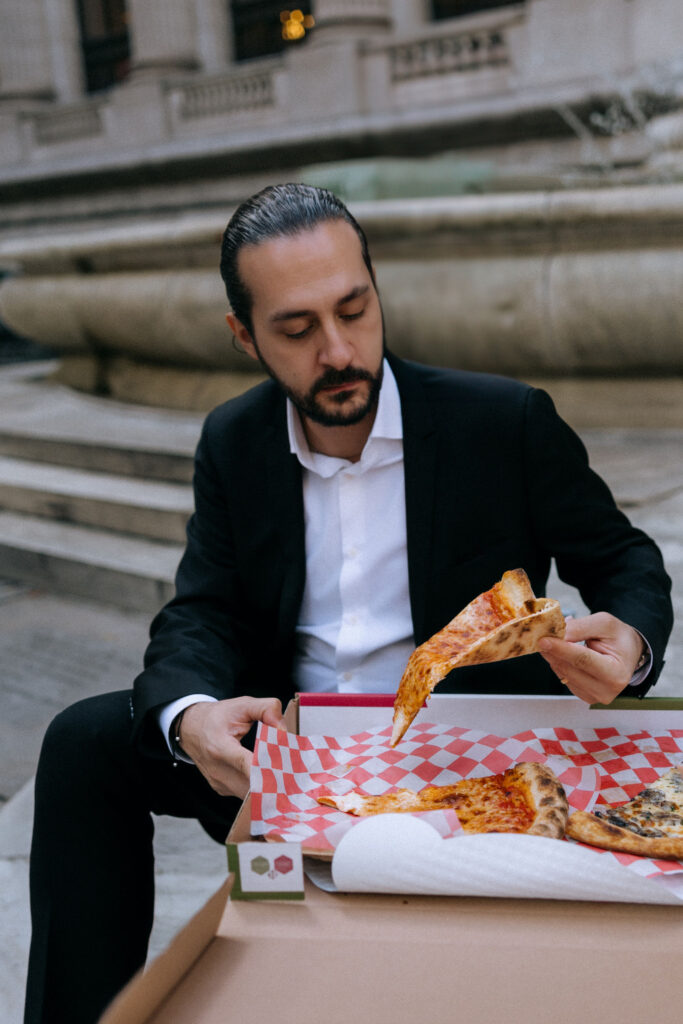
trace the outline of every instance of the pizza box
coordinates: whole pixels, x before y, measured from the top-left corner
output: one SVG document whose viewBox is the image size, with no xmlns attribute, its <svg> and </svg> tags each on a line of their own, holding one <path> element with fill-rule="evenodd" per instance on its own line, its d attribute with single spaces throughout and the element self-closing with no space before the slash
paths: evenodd
<svg viewBox="0 0 683 1024">
<path fill-rule="evenodd" d="M 230 899 L 231 877 L 148 968 L 126 987 L 102 1018 L 100 1024 L 223 1024 L 227 1021 L 278 1021 L 282 1024 L 345 1024 L 355 1019 L 381 1024 L 451 1024 L 454 1020 L 483 1024 L 499 1021 L 514 1024 L 574 1024 L 578 1021 L 620 1024 L 627 1020 L 679 1024 L 681 983 L 676 954 L 683 944 L 683 914 L 659 906 L 500 899 L 327 894 L 307 882 L 305 902 L 241 902 Z"/>
<path fill-rule="evenodd" d="M 254 797 L 246 799 L 227 839 L 229 869 L 235 876 L 233 899 L 304 899 L 304 874 L 326 891 L 588 900 L 657 903 L 683 907 L 683 873 L 679 863 L 619 857 L 572 843 L 519 835 L 461 835 L 447 829 L 443 811 L 424 816 L 386 814 L 333 826 L 312 798 L 290 797 L 291 825 L 275 838 L 264 808 L 276 800 L 257 784 Z M 398 765 L 392 756 L 390 772 L 416 762 L 419 749 L 435 749 L 446 729 L 455 725 L 473 745 L 464 754 L 482 758 L 477 775 L 503 770 L 491 765 L 491 757 L 507 757 L 506 766 L 516 761 L 540 758 L 514 752 L 529 749 L 530 731 L 552 741 L 558 736 L 576 757 L 568 775 L 575 792 L 574 806 L 589 810 L 601 785 L 595 765 L 584 765 L 583 746 L 578 739 L 605 736 L 604 749 L 590 758 L 607 762 L 615 779 L 640 789 L 652 779 L 652 764 L 678 763 L 678 750 L 683 751 L 683 700 L 670 698 L 620 699 L 608 707 L 588 705 L 573 697 L 434 695 L 410 728 L 427 730 Z M 310 739 L 306 744 L 273 730 L 265 754 L 271 792 L 299 794 L 302 777 L 308 785 L 310 758 L 332 754 L 334 762 L 341 764 L 349 736 L 363 739 L 391 723 L 392 695 L 351 696 L 301 694 L 287 709 L 288 731 Z M 374 746 L 371 738 L 364 753 L 385 780 L 386 739 Z M 413 766 L 407 779 L 393 779 L 391 784 L 419 790 L 427 781 L 439 784 L 447 780 L 426 776 Z M 620 754 L 624 737 L 644 734 L 632 759 Z M 302 775 L 270 770 L 297 761 L 303 764 Z M 336 848 L 321 846 L 321 830 Z M 613 803 L 629 800 L 624 791 Z M 271 842 L 261 842 L 266 831 Z M 409 733 L 400 746 L 404 751 Z"/>
<path fill-rule="evenodd" d="M 428 1020 L 433 1024 L 450 1024 L 455 1019 L 481 1024 L 501 1020 L 514 1024 L 575 1024 L 576 1020 L 621 1024 L 626 1020 L 679 1024 L 682 985 L 674 954 L 683 945 L 683 914 L 670 906 L 593 900 L 525 899 L 326 892 L 305 878 L 302 900 L 235 900 L 236 877 L 230 873 L 225 883 L 161 954 L 125 988 L 101 1019 L 103 1024 L 224 1024 L 226 1019 L 277 1020 L 290 1024 L 346 1024 L 353 1016 L 379 1024 Z M 670 729 L 683 722 L 683 702 L 653 698 L 610 707 L 607 718 L 627 713 L 626 725 L 643 728 L 664 710 Z M 485 702 L 487 728 L 497 721 L 529 723 L 527 700 L 505 697 L 494 708 L 486 698 L 469 698 L 468 719 L 480 727 Z M 317 729 L 323 719 L 307 716 L 306 699 L 292 703 L 286 713 L 289 729 Z M 235 846 L 251 842 L 248 798 L 228 838 Z M 359 701 L 346 719 L 342 713 L 342 730 L 375 721 L 378 704 L 358 717 Z M 604 710 L 564 706 L 566 714 L 603 719 Z M 438 713 L 460 715 L 466 706 L 449 701 Z"/>
<path fill-rule="evenodd" d="M 683 698 L 662 697 L 618 698 L 609 705 L 589 705 L 574 696 L 447 694 L 434 693 L 414 722 L 427 717 L 429 721 L 488 730 L 505 736 L 528 728 L 562 726 L 571 728 L 611 726 L 648 729 L 661 724 L 661 712 L 667 712 L 666 718 L 671 727 L 683 727 Z M 351 734 L 375 725 L 391 723 L 394 694 L 356 695 L 299 693 L 287 709 L 288 728 L 303 735 L 321 734 L 334 736 Z"/>
</svg>

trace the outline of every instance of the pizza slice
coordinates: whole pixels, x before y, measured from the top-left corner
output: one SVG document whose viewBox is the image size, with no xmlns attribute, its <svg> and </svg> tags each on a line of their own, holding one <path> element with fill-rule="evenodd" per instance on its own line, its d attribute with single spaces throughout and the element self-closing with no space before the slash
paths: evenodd
<svg viewBox="0 0 683 1024">
<path fill-rule="evenodd" d="M 481 778 L 464 779 L 448 786 L 428 786 L 419 792 L 403 789 L 377 797 L 357 791 L 341 795 L 326 793 L 317 796 L 317 802 L 357 816 L 366 816 L 384 813 L 416 812 L 440 809 L 451 809 L 455 811 L 464 831 L 470 833 L 509 832 L 560 838 L 564 835 L 568 814 L 568 805 L 564 789 L 552 771 L 547 766 L 533 762 L 522 762 L 503 773 Z"/>
<path fill-rule="evenodd" d="M 672 769 L 625 804 L 614 807 L 598 806 L 593 813 L 576 811 L 568 818 L 567 835 L 575 840 L 605 849 L 659 859 L 683 859 L 683 764 Z"/>
<path fill-rule="evenodd" d="M 504 573 L 503 578 L 489 590 L 477 597 L 448 624 L 413 652 L 401 679 L 395 700 L 391 746 L 397 744 L 434 688 L 455 667 L 494 662 L 532 653 L 537 649 L 538 640 L 545 636 L 564 636 L 565 622 L 558 602 L 552 599 L 535 597 L 526 573 L 521 568 Z"/>
</svg>

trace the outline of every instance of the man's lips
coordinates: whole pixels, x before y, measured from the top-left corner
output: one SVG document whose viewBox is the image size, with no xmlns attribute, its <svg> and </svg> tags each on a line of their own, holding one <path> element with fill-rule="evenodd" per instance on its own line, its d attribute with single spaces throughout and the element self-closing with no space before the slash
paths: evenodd
<svg viewBox="0 0 683 1024">
<path fill-rule="evenodd" d="M 333 385 L 321 388 L 320 391 L 327 394 L 334 394 L 355 388 L 360 382 L 356 380 L 337 385 Z"/>
</svg>

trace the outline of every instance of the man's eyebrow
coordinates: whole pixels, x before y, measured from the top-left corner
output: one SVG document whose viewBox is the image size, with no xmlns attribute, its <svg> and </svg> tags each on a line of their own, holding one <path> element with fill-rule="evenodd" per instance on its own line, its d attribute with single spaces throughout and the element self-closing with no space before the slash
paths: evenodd
<svg viewBox="0 0 683 1024">
<path fill-rule="evenodd" d="M 301 318 L 312 315 L 313 311 L 305 309 L 300 310 L 286 310 L 278 311 L 270 317 L 270 322 L 275 323 L 297 318 Z M 339 299 L 336 304 L 337 308 L 342 306 L 366 294 L 371 287 L 367 284 L 356 286 L 348 293 Z"/>
</svg>

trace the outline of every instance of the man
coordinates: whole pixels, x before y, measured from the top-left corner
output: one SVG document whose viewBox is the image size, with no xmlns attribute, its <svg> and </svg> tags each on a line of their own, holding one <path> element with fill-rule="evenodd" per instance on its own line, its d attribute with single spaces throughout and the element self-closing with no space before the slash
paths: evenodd
<svg viewBox="0 0 683 1024">
<path fill-rule="evenodd" d="M 508 568 L 523 567 L 540 595 L 554 555 L 562 578 L 578 586 L 593 614 L 568 624 L 567 639 L 543 641 L 543 655 L 455 671 L 441 688 L 473 692 L 567 693 L 560 676 L 580 699 L 609 702 L 626 687 L 641 695 L 657 678 L 671 625 L 670 584 L 656 546 L 617 510 L 607 488 L 588 468 L 582 444 L 556 414 L 547 395 L 510 380 L 406 364 L 386 352 L 380 301 L 363 231 L 338 199 L 326 191 L 293 185 L 268 188 L 239 207 L 225 232 L 221 268 L 231 306 L 227 322 L 249 357 L 259 361 L 273 379 L 213 412 L 206 422 L 195 460 L 195 510 L 178 576 L 176 596 L 155 619 L 142 673 L 133 690 L 82 701 L 59 716 L 47 732 L 38 773 L 31 882 L 34 930 L 25 1021 L 90 1022 L 144 960 L 153 911 L 152 811 L 196 818 L 221 842 L 248 784 L 251 754 L 242 741 L 256 721 L 280 725 L 282 706 L 297 690 L 394 691 L 409 653 Z"/>
</svg>

